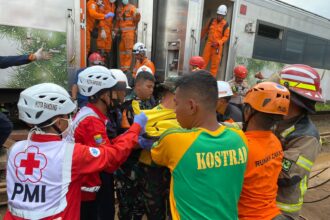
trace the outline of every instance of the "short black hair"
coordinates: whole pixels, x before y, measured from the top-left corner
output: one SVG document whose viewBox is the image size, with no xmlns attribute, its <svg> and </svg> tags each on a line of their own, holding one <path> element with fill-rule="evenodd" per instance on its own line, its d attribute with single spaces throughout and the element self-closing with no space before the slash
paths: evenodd
<svg viewBox="0 0 330 220">
<path fill-rule="evenodd" d="M 222 99 L 226 100 L 227 103 L 229 103 L 231 99 L 231 96 L 224 96 L 226 97 L 222 97 L 218 99 Z"/>
<path fill-rule="evenodd" d="M 184 75 L 176 81 L 176 88 L 180 88 L 180 91 L 184 91 L 186 94 L 199 100 L 205 107 L 206 108 L 212 110 L 216 108 L 218 97 L 218 92 L 217 83 L 216 79 L 212 76 L 210 72 L 204 70 L 201 70 L 197 71 L 193 72 L 195 73 Z"/>
<path fill-rule="evenodd" d="M 136 77 L 135 82 L 136 83 L 140 81 L 144 81 L 148 80 L 154 82 L 155 82 L 155 77 L 150 73 L 146 71 L 144 71 L 140 72 Z"/>
</svg>

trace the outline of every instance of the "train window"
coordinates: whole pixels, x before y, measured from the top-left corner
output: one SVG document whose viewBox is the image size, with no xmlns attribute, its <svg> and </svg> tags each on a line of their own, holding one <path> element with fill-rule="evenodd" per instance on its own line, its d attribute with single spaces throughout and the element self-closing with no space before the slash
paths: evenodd
<svg viewBox="0 0 330 220">
<path fill-rule="evenodd" d="M 324 59 L 324 68 L 329 69 L 330 69 L 330 41 L 328 41 L 328 44 L 326 48 L 326 51 Z"/>
<path fill-rule="evenodd" d="M 276 26 L 274 26 L 270 24 L 266 24 L 263 22 L 259 23 L 258 24 L 258 30 L 255 39 L 253 54 L 253 57 L 259 59 L 265 60 L 280 61 L 281 55 L 282 41 L 283 29 Z"/>
<path fill-rule="evenodd" d="M 275 27 L 263 24 L 259 24 L 258 29 L 258 35 L 261 36 L 273 39 L 282 39 L 282 36 L 283 30 L 280 29 Z"/>
<path fill-rule="evenodd" d="M 323 61 L 326 49 L 327 41 L 323 39 L 318 38 L 311 36 L 309 36 L 305 47 L 304 56 L 304 63 L 311 66 L 318 67 L 323 67 Z"/>
<path fill-rule="evenodd" d="M 284 48 L 284 52 L 282 58 L 283 61 L 287 63 L 302 63 L 303 59 L 305 44 L 307 36 L 306 34 L 301 33 L 289 30 L 287 30 L 286 44 Z"/>
</svg>

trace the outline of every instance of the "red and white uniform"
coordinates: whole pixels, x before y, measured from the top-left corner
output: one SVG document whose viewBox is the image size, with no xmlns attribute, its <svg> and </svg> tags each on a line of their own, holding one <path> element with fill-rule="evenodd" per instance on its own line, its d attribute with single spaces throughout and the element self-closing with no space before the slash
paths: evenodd
<svg viewBox="0 0 330 220">
<path fill-rule="evenodd" d="M 137 143 L 139 134 L 141 127 L 137 124 L 133 124 L 126 134 L 131 139 L 128 141 L 122 140 L 120 144 L 113 145 L 109 144 L 96 147 L 90 147 L 85 145 L 69 143 L 67 141 L 61 140 L 59 136 L 43 134 L 34 134 L 29 141 L 19 141 L 10 149 L 7 166 L 7 180 L 8 210 L 4 218 L 5 220 L 18 219 L 61 219 L 80 220 L 80 210 L 82 177 L 87 174 L 99 172 L 105 169 L 110 170 L 116 170 L 126 159 L 130 153 L 133 147 L 132 142 Z"/>
<path fill-rule="evenodd" d="M 101 112 L 92 104 L 88 102 L 87 106 L 83 107 L 77 114 L 74 119 L 72 124 L 73 132 L 74 142 L 96 147 L 102 144 L 110 145 L 110 143 L 121 146 L 126 145 L 134 146 L 137 142 L 133 139 L 131 135 L 123 134 L 114 139 L 110 141 L 107 136 L 106 129 L 106 125 L 108 120 L 106 116 Z M 96 193 L 99 189 L 101 185 L 101 181 L 99 176 L 99 172 L 95 172 L 88 175 L 84 177 L 83 181 L 82 194 L 82 201 L 91 201 L 96 199 Z M 118 167 L 111 167 L 105 170 L 110 173 L 114 172 Z M 125 161 L 127 158 L 125 156 Z"/>
</svg>

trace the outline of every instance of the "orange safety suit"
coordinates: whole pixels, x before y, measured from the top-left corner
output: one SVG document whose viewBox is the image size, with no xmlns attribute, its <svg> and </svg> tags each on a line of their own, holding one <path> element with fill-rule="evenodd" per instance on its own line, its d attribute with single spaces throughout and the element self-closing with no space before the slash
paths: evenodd
<svg viewBox="0 0 330 220">
<path fill-rule="evenodd" d="M 90 51 L 91 37 L 91 33 L 95 25 L 96 20 L 104 20 L 105 18 L 105 14 L 101 13 L 98 12 L 99 8 L 95 0 L 89 0 L 87 3 L 87 19 L 86 23 L 87 23 L 86 42 L 86 49 L 87 55 Z"/>
<path fill-rule="evenodd" d="M 281 213 L 276 204 L 277 189 L 278 191 L 277 181 L 282 168 L 282 161 L 284 153 L 283 154 L 281 143 L 277 137 L 270 131 L 247 131 L 245 134 L 248 140 L 248 161 L 244 177 L 244 182 L 238 206 L 240 220 L 256 220 L 254 219 L 270 220 Z"/>
<path fill-rule="evenodd" d="M 155 73 L 155 67 L 152 61 L 150 60 L 146 57 L 145 58 L 141 63 L 140 60 L 137 60 L 133 70 L 133 76 L 135 79 L 137 71 L 141 66 L 145 66 L 149 67 L 152 71 L 153 76 Z"/>
<path fill-rule="evenodd" d="M 130 4 L 126 4 L 128 5 L 122 5 L 117 8 L 116 25 L 116 26 L 115 30 L 119 32 L 121 35 L 120 43 L 119 44 L 120 66 L 119 66 L 121 70 L 125 71 L 130 69 L 132 61 L 132 51 L 134 44 L 137 25 L 140 20 L 140 15 L 137 11 L 137 9 L 134 5 Z"/>
<path fill-rule="evenodd" d="M 203 29 L 202 36 L 203 37 L 207 34 L 209 35 L 208 36 L 203 53 L 203 58 L 205 62 L 205 68 L 206 68 L 211 58 L 211 66 L 210 71 L 214 77 L 216 77 L 221 60 L 222 57 L 223 45 L 228 41 L 230 33 L 230 29 L 226 20 L 222 19 L 219 23 L 216 19 L 212 19 L 214 20 L 211 20 L 207 27 Z"/>
<path fill-rule="evenodd" d="M 110 17 L 109 19 L 101 20 L 99 26 L 99 34 L 97 40 L 97 48 L 105 51 L 106 52 L 110 52 L 112 47 L 112 38 L 113 22 L 113 18 Z M 111 12 L 115 13 L 115 8 L 116 10 L 115 4 L 110 2 L 109 0 L 105 0 L 104 2 L 103 0 L 103 6 L 100 6 L 99 8 L 99 12 L 105 14 Z M 102 39 L 101 34 L 102 29 L 105 30 L 106 34 L 106 39 Z"/>
</svg>

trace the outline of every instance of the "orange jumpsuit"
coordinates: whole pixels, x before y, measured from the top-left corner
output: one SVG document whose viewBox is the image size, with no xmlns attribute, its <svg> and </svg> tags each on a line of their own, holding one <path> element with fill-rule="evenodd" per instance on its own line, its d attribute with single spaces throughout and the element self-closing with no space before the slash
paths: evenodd
<svg viewBox="0 0 330 220">
<path fill-rule="evenodd" d="M 210 71 L 214 77 L 216 77 L 221 60 L 222 56 L 223 47 L 224 43 L 228 41 L 230 33 L 230 29 L 229 26 L 225 27 L 227 23 L 226 19 L 222 19 L 219 23 L 217 19 L 213 19 L 207 28 L 203 30 L 202 37 L 206 34 L 204 33 L 208 33 L 208 37 L 203 53 L 203 58 L 205 62 L 205 66 L 206 68 L 211 58 L 211 66 Z M 212 47 L 212 43 L 217 45 Z"/>
<path fill-rule="evenodd" d="M 100 21 L 99 28 L 99 33 L 97 41 L 97 48 L 105 51 L 106 52 L 110 52 L 112 47 L 112 36 L 113 22 L 113 18 L 108 18 L 110 19 L 102 20 Z M 115 13 L 115 4 L 110 2 L 109 0 L 104 0 L 106 1 L 103 1 L 104 6 L 99 7 L 99 12 L 105 14 L 111 12 Z M 102 39 L 101 34 L 102 29 L 105 30 L 106 34 L 106 39 Z"/>
<path fill-rule="evenodd" d="M 90 51 L 91 35 L 91 33 L 95 24 L 95 20 L 104 20 L 105 18 L 105 14 L 101 13 L 98 12 L 99 7 L 96 2 L 95 0 L 89 0 L 87 3 L 87 19 L 86 23 L 87 23 L 86 42 L 86 49 L 87 55 Z"/>
<path fill-rule="evenodd" d="M 131 66 L 132 60 L 132 50 L 134 45 L 135 39 L 135 31 L 137 27 L 137 25 L 140 20 L 140 15 L 137 11 L 137 10 L 135 6 L 131 4 L 126 4 L 128 5 L 122 5 L 117 8 L 116 25 L 116 31 L 119 31 L 121 34 L 121 39 L 119 44 L 120 66 L 119 68 L 124 71 L 129 70 Z"/>
<path fill-rule="evenodd" d="M 133 75 L 134 79 L 136 77 L 136 73 L 138 69 L 142 66 L 144 66 L 144 65 L 148 67 L 152 70 L 152 73 L 154 76 L 155 72 L 155 67 L 152 61 L 147 58 L 146 58 L 141 62 L 138 60 L 137 60 L 133 70 Z"/>
<path fill-rule="evenodd" d="M 277 188 L 278 190 L 277 181 L 282 168 L 282 161 L 284 153 L 283 154 L 281 143 L 275 135 L 270 131 L 247 131 L 245 134 L 248 140 L 248 161 L 244 177 L 244 182 L 238 206 L 239 216 L 239 220 L 254 220 L 259 219 L 266 220 L 270 220 L 281 213 L 276 204 Z"/>
</svg>

